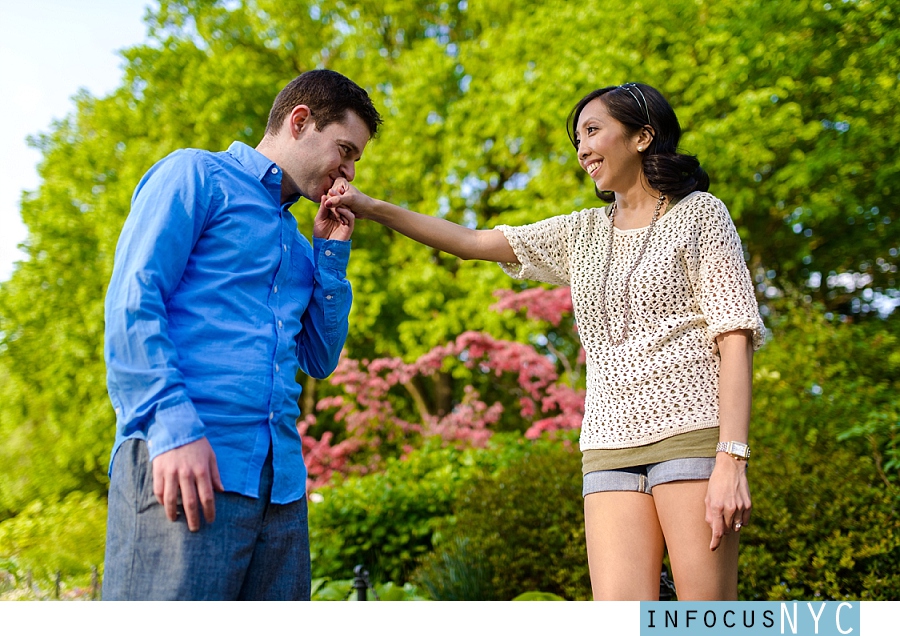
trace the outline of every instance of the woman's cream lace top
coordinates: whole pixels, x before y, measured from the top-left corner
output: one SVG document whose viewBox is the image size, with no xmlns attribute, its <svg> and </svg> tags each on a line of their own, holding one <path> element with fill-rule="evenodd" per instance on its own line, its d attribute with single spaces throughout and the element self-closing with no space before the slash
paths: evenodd
<svg viewBox="0 0 900 636">
<path fill-rule="evenodd" d="M 593 208 L 519 227 L 499 226 L 521 263 L 500 265 L 511 277 L 570 286 L 579 335 L 587 355 L 587 393 L 580 442 L 581 450 L 630 448 L 654 442 L 685 432 L 718 426 L 718 383 L 719 359 L 714 336 L 733 330 L 751 329 L 754 350 L 762 344 L 765 331 L 737 232 L 724 203 L 708 193 L 694 192 L 683 199 L 658 220 L 645 254 L 630 281 L 631 315 L 629 337 L 619 346 L 610 345 L 603 325 L 600 293 L 610 234 L 608 208 Z M 614 339 L 622 333 L 624 278 L 638 254 L 648 228 L 621 230 L 615 227 L 607 296 L 610 325 Z"/>
</svg>

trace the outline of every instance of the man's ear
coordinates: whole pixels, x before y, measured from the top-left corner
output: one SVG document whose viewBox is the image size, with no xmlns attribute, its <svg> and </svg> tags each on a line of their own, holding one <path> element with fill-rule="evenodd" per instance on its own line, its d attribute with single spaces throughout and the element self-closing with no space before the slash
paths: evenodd
<svg viewBox="0 0 900 636">
<path fill-rule="evenodd" d="M 310 110 L 306 105 L 300 104 L 293 108 L 288 117 L 288 126 L 292 137 L 295 138 L 299 137 L 304 128 L 313 125 L 313 121 Z"/>
</svg>

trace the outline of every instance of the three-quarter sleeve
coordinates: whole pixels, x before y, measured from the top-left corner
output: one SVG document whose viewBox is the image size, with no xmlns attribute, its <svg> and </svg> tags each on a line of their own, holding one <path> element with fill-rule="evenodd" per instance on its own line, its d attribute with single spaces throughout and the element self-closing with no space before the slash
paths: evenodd
<svg viewBox="0 0 900 636">
<path fill-rule="evenodd" d="M 760 315 L 751 277 L 743 256 L 741 241 L 734 224 L 725 205 L 714 197 L 708 196 L 700 207 L 699 230 L 695 246 L 695 269 L 691 278 L 696 298 L 706 319 L 708 336 L 712 339 L 723 333 L 736 330 L 751 330 L 754 350 L 764 343 L 765 328 Z"/>
<path fill-rule="evenodd" d="M 513 278 L 532 280 L 558 285 L 569 285 L 571 280 L 571 246 L 574 229 L 577 222 L 575 214 L 552 217 L 535 223 L 522 226 L 499 225 L 495 228 L 503 233 L 520 263 L 500 263 L 501 268 Z"/>
</svg>

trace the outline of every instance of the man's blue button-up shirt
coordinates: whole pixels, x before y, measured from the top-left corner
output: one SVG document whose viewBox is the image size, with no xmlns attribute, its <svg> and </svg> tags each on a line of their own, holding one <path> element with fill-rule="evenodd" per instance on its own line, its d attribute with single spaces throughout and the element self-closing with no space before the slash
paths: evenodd
<svg viewBox="0 0 900 636">
<path fill-rule="evenodd" d="M 270 500 L 286 504 L 305 495 L 306 471 L 296 421 L 299 415 L 297 371 L 322 379 L 335 369 L 348 331 L 351 290 L 345 276 L 350 242 L 314 239 L 313 246 L 299 231 L 289 208 L 297 199 L 281 204 L 281 168 L 248 145 L 236 142 L 224 153 L 180 149 L 154 165 L 139 183 L 117 247 L 114 268 L 106 300 L 106 356 L 108 389 L 117 418 L 117 433 L 110 467 L 123 440 L 135 438 L 147 440 L 150 458 L 206 436 L 215 452 L 221 479 L 227 491 L 258 497 L 260 473 L 271 444 L 275 477 Z"/>
</svg>

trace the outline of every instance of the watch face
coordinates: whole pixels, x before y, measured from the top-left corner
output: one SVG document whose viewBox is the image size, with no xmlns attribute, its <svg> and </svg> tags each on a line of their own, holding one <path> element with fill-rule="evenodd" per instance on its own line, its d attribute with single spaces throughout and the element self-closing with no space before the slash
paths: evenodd
<svg viewBox="0 0 900 636">
<path fill-rule="evenodd" d="M 748 446 L 745 444 L 737 442 L 732 442 L 731 447 L 731 453 L 742 456 L 746 457 L 748 453 Z"/>
</svg>

